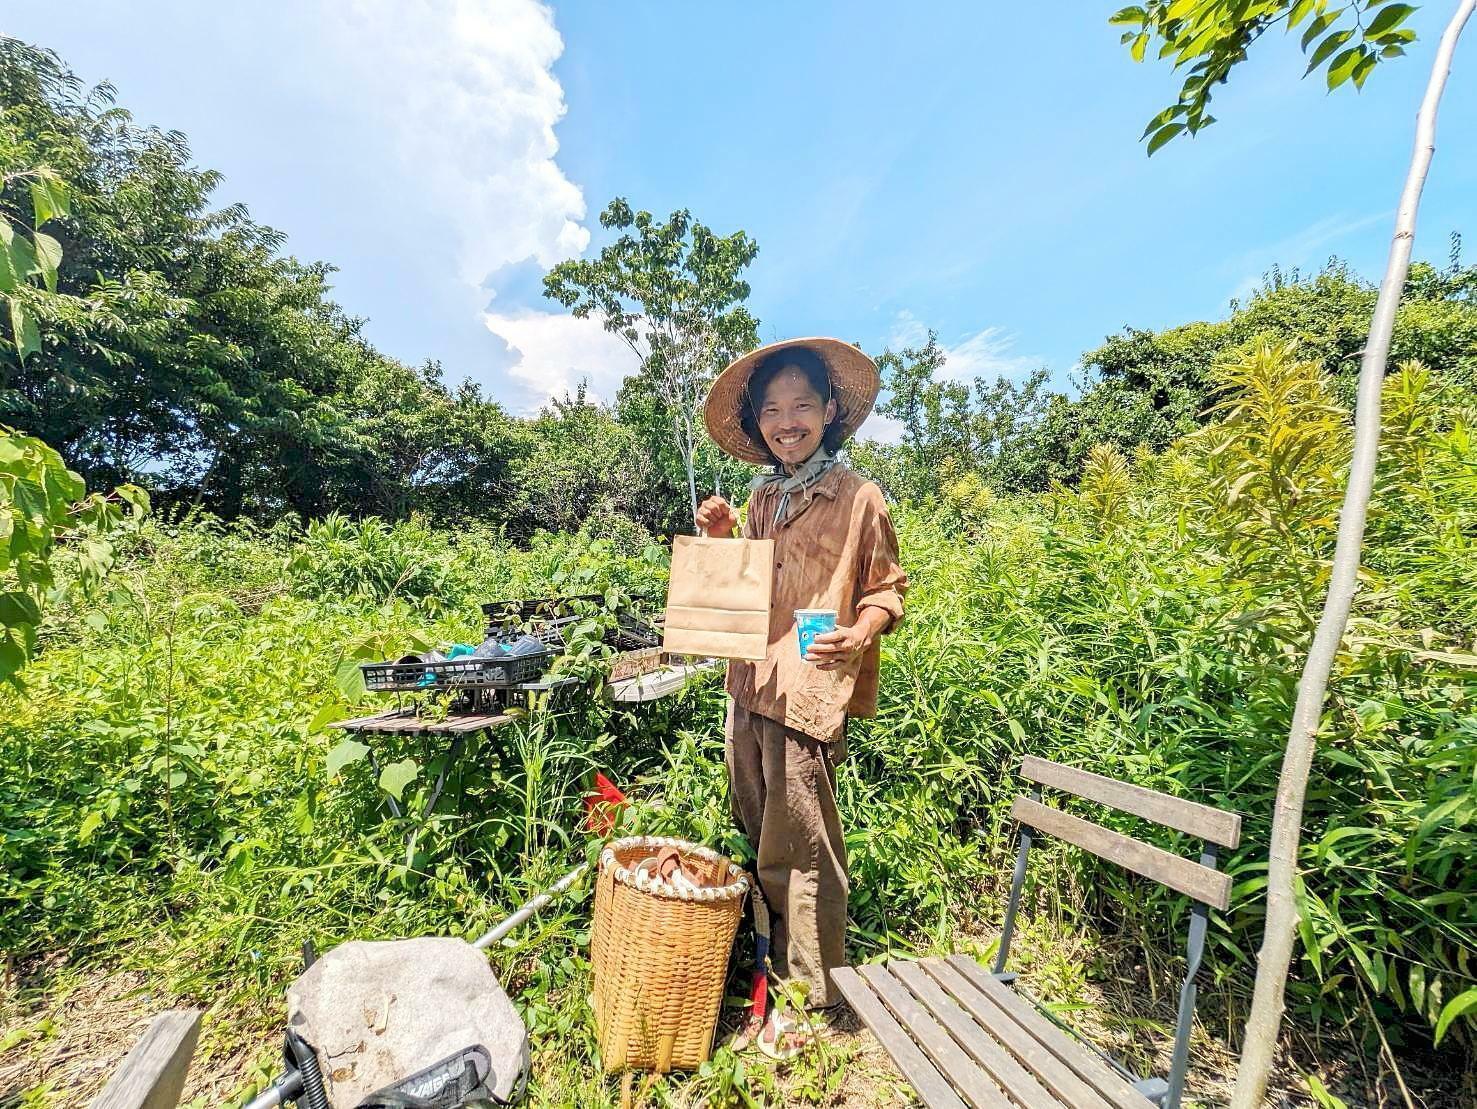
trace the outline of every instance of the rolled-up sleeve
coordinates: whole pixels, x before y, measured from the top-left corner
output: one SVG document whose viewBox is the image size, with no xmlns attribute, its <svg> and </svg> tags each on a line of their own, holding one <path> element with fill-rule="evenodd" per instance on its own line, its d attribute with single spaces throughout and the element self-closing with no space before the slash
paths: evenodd
<svg viewBox="0 0 1477 1109">
<path fill-rule="evenodd" d="M 859 595 L 855 608 L 876 607 L 888 614 L 890 620 L 883 632 L 891 632 L 904 617 L 904 599 L 908 586 L 908 577 L 901 565 L 897 537 L 880 490 L 872 484 L 857 501 L 860 518 L 856 532 L 858 566 L 857 583 Z"/>
</svg>

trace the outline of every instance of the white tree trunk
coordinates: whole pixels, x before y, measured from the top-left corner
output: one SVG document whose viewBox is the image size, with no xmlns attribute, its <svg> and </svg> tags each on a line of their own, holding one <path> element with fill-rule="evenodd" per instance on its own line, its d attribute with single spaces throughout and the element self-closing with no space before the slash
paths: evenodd
<svg viewBox="0 0 1477 1109">
<path fill-rule="evenodd" d="M 1441 39 L 1417 120 L 1415 145 L 1396 220 L 1394 235 L 1360 368 L 1353 451 L 1326 600 L 1298 685 L 1295 707 L 1278 788 L 1271 832 L 1266 926 L 1231 1109 L 1259 1109 L 1263 1105 L 1284 1007 L 1285 987 L 1295 943 L 1298 915 L 1294 892 L 1303 806 L 1329 677 L 1345 629 L 1356 586 L 1364 530 L 1378 452 L 1381 392 L 1396 311 L 1409 269 L 1418 205 L 1434 151 L 1437 110 L 1446 83 L 1457 39 L 1477 4 L 1477 0 L 1461 0 Z"/>
<path fill-rule="evenodd" d="M 696 445 L 694 441 L 695 431 L 690 425 L 687 429 L 687 437 L 684 442 L 683 451 L 689 488 L 690 504 L 694 519 L 695 534 L 701 532 L 696 526 L 696 515 L 699 505 L 695 480 L 695 457 Z"/>
</svg>

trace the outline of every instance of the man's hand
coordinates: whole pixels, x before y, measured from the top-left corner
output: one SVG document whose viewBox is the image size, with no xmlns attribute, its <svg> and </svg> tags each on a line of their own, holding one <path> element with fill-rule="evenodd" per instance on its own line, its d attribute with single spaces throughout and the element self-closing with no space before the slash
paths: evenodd
<svg viewBox="0 0 1477 1109">
<path fill-rule="evenodd" d="M 865 652 L 878 638 L 890 619 L 887 613 L 874 606 L 867 606 L 860 611 L 855 624 L 849 627 L 838 627 L 834 630 L 815 637 L 805 658 L 824 670 L 833 670 L 845 665 L 853 658 Z"/>
<path fill-rule="evenodd" d="M 723 497 L 714 495 L 704 500 L 697 510 L 695 521 L 698 527 L 711 537 L 729 538 L 733 536 L 738 526 L 738 519 L 736 511 Z"/>
</svg>

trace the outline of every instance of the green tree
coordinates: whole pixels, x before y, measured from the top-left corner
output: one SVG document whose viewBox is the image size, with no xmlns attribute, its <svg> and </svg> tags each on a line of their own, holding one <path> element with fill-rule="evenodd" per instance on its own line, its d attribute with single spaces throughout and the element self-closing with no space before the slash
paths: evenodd
<svg viewBox="0 0 1477 1109">
<path fill-rule="evenodd" d="M 993 383 L 978 377 L 970 381 L 938 377 L 947 370 L 946 354 L 931 331 L 922 347 L 884 351 L 876 360 L 889 393 L 877 411 L 900 422 L 903 429 L 901 442 L 891 447 L 863 443 L 853 450 L 856 463 L 899 498 L 927 500 L 952 481 L 972 473 L 995 490 L 1020 488 L 1031 466 L 1031 452 L 1023 448 L 1042 419 L 1048 399 L 1046 370 L 1038 370 L 1021 383 L 999 376 Z"/>
<path fill-rule="evenodd" d="M 1247 58 L 1249 50 L 1265 33 L 1281 25 L 1286 33 L 1301 29 L 1301 48 L 1310 60 L 1303 76 L 1322 70 L 1331 91 L 1347 83 L 1360 89 L 1379 62 L 1402 55 L 1416 33 L 1404 26 L 1416 5 L 1385 0 L 1352 0 L 1335 6 L 1327 0 L 1147 0 L 1146 4 L 1126 6 L 1111 17 L 1110 23 L 1126 27 L 1121 39 L 1137 62 L 1142 62 L 1151 46 L 1158 46 L 1158 59 L 1172 58 L 1174 69 L 1188 68 L 1177 101 L 1152 118 L 1143 133 L 1151 155 L 1182 132 L 1193 135 L 1216 120 L 1207 112 L 1215 87 L 1225 82 L 1233 68 Z"/>
<path fill-rule="evenodd" d="M 520 535 L 530 529 L 518 465 L 535 447 L 537 436 L 527 421 L 515 419 L 470 381 L 449 390 L 439 363 L 410 367 L 365 349 L 362 368 L 335 403 L 339 414 L 334 440 L 322 456 L 301 462 L 313 470 L 301 479 L 321 490 L 322 499 L 334 510 L 355 515 L 378 515 L 397 520 L 418 513 L 445 523 L 473 517 L 494 522 Z"/>
<path fill-rule="evenodd" d="M 131 481 L 151 486 L 167 501 L 198 502 L 222 514 L 326 511 L 327 471 L 354 461 L 341 447 L 346 436 L 344 400 L 384 360 L 359 338 L 361 322 L 345 315 L 328 297 L 331 268 L 286 257 L 282 234 L 252 221 L 244 206 L 212 207 L 220 175 L 194 166 L 184 135 L 139 126 L 117 105 L 107 84 L 88 92 L 55 55 L 0 36 L 0 167 L 6 179 L 0 203 L 15 211 L 36 184 L 16 168 L 45 164 L 68 182 L 70 205 L 51 203 L 55 242 L 65 253 L 43 290 L 26 294 L 28 358 L 0 360 L 0 418 L 50 443 L 92 485 Z"/>
<path fill-rule="evenodd" d="M 1313 276 L 1273 267 L 1257 290 L 1224 320 L 1194 322 L 1158 331 L 1130 327 L 1082 356 L 1084 380 L 1078 397 L 1051 396 L 1040 418 L 1016 444 L 1023 489 L 1045 489 L 1058 482 L 1072 484 L 1092 446 L 1106 441 L 1129 453 L 1141 447 L 1160 453 L 1180 437 L 1213 420 L 1221 394 L 1217 365 L 1245 357 L 1261 342 L 1296 343 L 1301 357 L 1321 363 L 1333 377 L 1335 394 L 1345 403 L 1353 400 L 1359 360 L 1378 291 L 1336 258 Z M 1477 266 L 1462 266 L 1460 237 L 1453 236 L 1449 265 L 1440 267 L 1424 262 L 1412 264 L 1393 331 L 1390 357 L 1395 361 L 1420 360 L 1440 379 L 1471 385 L 1477 381 Z"/>
<path fill-rule="evenodd" d="M 126 485 L 109 497 L 87 494 L 81 477 L 67 469 L 58 453 L 41 441 L 0 424 L 0 682 L 18 683 L 19 671 L 35 649 L 43 605 L 59 583 L 55 562 L 60 546 L 72 545 L 76 554 L 65 584 L 85 588 L 95 583 L 111 564 L 113 551 L 103 536 L 122 519 L 122 504 L 131 504 L 136 512 L 147 510 L 147 500 L 140 490 Z M 59 242 L 38 228 L 67 213 L 69 193 L 65 183 L 48 167 L 20 170 L 7 167 L 3 178 L 6 194 L 0 194 L 0 295 L 10 327 L 11 341 L 4 350 L 3 361 L 21 367 L 41 350 L 42 336 L 37 324 L 38 306 L 47 307 L 62 299 L 57 292 L 57 272 L 63 256 Z M 5 199 L 12 188 L 24 185 L 29 192 L 30 228 Z"/>
<path fill-rule="evenodd" d="M 531 425 L 532 448 L 517 466 L 528 532 L 534 527 L 556 532 L 576 532 L 588 525 L 599 532 L 618 528 L 620 519 L 634 521 L 650 532 L 666 523 L 661 506 L 650 494 L 657 481 L 655 461 L 638 431 L 617 419 L 609 409 L 589 401 L 583 387 L 573 395 L 555 399 Z"/>
<path fill-rule="evenodd" d="M 668 428 L 671 450 L 661 454 L 676 457 L 685 480 L 692 513 L 697 507 L 696 463 L 701 439 L 701 409 L 710 380 L 726 362 L 757 345 L 757 322 L 744 305 L 751 289 L 741 275 L 757 254 L 758 246 L 743 230 L 720 237 L 682 208 L 661 222 L 648 212 L 633 210 L 624 198 L 615 198 L 600 215 L 601 226 L 623 233 L 591 260 L 574 259 L 556 265 L 545 278 L 545 293 L 581 318 L 596 317 L 642 359 L 637 384 L 623 391 L 623 402 L 648 421 L 658 412 Z"/>
</svg>

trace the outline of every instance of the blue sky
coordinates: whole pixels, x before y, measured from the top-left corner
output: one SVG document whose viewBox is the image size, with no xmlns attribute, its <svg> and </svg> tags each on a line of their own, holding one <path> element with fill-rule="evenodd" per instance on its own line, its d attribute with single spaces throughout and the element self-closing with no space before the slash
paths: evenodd
<svg viewBox="0 0 1477 1109">
<path fill-rule="evenodd" d="M 281 0 L 249 6 L 156 0 L 71 2 L 9 11 L 6 32 L 57 50 L 85 81 L 111 80 L 138 120 L 186 132 L 200 163 L 225 173 L 219 203 L 245 202 L 256 217 L 285 231 L 294 254 L 337 264 L 336 295 L 384 351 L 410 362 L 439 358 L 452 381 L 470 376 L 520 412 L 583 379 L 608 399 L 631 361 L 597 326 L 563 317 L 540 294 L 539 276 L 557 260 L 600 246 L 599 210 L 616 194 L 657 213 L 684 206 L 720 233 L 743 227 L 761 246 L 750 280 L 764 339 L 829 332 L 876 350 L 937 329 L 955 375 L 1021 375 L 1043 365 L 1064 385 L 1082 352 L 1125 325 L 1156 327 L 1224 315 L 1272 263 L 1314 269 L 1335 252 L 1369 275 L 1380 271 L 1432 50 L 1449 5 L 1426 6 L 1412 21 L 1421 36 L 1410 56 L 1376 71 L 1361 95 L 1303 80 L 1296 41 L 1276 33 L 1216 96 L 1217 125 L 1148 159 L 1137 140 L 1145 120 L 1173 98 L 1178 80 L 1162 65 L 1133 65 L 1105 20 L 1117 4 L 663 2 L 538 4 L 533 0 Z M 1458 55 L 1421 219 L 1416 256 L 1445 259 L 1450 231 L 1470 232 L 1477 185 L 1477 62 Z"/>
</svg>

